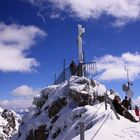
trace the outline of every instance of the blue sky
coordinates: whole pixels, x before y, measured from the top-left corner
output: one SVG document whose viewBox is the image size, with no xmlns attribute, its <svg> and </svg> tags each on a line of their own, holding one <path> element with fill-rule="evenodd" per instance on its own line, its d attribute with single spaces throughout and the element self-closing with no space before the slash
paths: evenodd
<svg viewBox="0 0 140 140">
<path fill-rule="evenodd" d="M 139 97 L 140 69 L 140 41 L 139 37 L 140 31 L 140 0 L 117 0 L 119 1 L 109 0 L 102 1 L 96 0 L 88 0 L 86 1 L 74 0 L 16 0 L 12 1 L 6 0 L 0 0 L 0 7 L 1 10 L 0 15 L 0 78 L 0 105 L 4 107 L 25 107 L 30 105 L 32 97 L 38 94 L 41 88 L 53 83 L 54 79 L 54 73 L 58 73 L 62 71 L 64 58 L 67 59 L 66 63 L 68 67 L 71 58 L 77 60 L 78 54 L 77 44 L 76 40 L 77 36 L 77 25 L 82 24 L 86 29 L 83 40 L 83 47 L 85 54 L 85 60 L 88 61 L 96 60 L 97 63 L 98 75 L 94 78 L 105 84 L 108 89 L 112 88 L 121 94 L 122 98 L 125 95 L 121 89 L 122 84 L 126 81 L 126 72 L 123 68 L 126 66 L 130 68 L 130 78 L 133 82 L 134 99 Z"/>
</svg>

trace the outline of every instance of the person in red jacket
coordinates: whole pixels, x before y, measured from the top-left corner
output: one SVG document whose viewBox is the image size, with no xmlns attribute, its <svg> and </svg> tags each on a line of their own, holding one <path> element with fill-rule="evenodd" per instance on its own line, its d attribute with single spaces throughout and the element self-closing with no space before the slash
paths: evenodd
<svg viewBox="0 0 140 140">
<path fill-rule="evenodd" d="M 135 107 L 135 112 L 136 116 L 140 117 L 139 116 L 140 114 L 139 113 L 139 109 L 137 105 Z"/>
</svg>

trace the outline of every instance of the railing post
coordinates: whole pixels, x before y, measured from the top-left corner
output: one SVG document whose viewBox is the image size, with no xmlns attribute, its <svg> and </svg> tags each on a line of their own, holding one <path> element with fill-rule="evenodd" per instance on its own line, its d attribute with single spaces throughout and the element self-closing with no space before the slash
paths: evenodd
<svg viewBox="0 0 140 140">
<path fill-rule="evenodd" d="M 105 98 L 105 110 L 107 110 L 107 91 L 106 91 L 104 96 Z"/>
<path fill-rule="evenodd" d="M 80 140 L 85 140 L 84 137 L 84 122 L 80 122 Z"/>
</svg>

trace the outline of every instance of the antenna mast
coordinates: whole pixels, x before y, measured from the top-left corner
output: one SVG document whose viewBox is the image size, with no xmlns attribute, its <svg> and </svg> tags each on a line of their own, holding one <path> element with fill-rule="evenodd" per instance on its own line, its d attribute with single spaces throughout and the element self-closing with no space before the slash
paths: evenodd
<svg viewBox="0 0 140 140">
<path fill-rule="evenodd" d="M 132 85 L 130 82 L 129 73 L 130 69 L 126 67 L 125 68 L 125 69 L 127 73 L 127 78 L 128 88 L 130 91 L 130 85 Z"/>
</svg>

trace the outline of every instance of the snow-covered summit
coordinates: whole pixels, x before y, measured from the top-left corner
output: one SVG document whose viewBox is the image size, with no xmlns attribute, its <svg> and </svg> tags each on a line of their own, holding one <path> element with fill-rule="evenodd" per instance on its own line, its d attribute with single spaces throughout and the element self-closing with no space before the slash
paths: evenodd
<svg viewBox="0 0 140 140">
<path fill-rule="evenodd" d="M 84 122 L 85 130 L 86 140 L 92 139 L 94 133 L 95 134 L 94 139 L 96 135 L 101 139 L 106 138 L 104 137 L 107 133 L 108 139 L 110 135 L 112 139 L 116 140 L 120 140 L 125 139 L 125 135 L 119 133 L 123 131 L 116 131 L 118 127 L 122 126 L 122 122 L 131 126 L 134 133 L 132 135 L 137 132 L 137 136 L 133 137 L 136 139 L 140 134 L 140 130 L 139 125 L 131 122 L 120 116 L 121 120 L 117 120 L 109 104 L 107 112 L 105 109 L 103 100 L 106 90 L 105 86 L 96 81 L 87 79 L 88 78 L 82 77 L 72 76 L 69 81 L 66 81 L 61 84 L 57 85 L 52 85 L 45 88 L 41 91 L 40 97 L 35 97 L 33 103 L 35 106 L 34 108 L 30 108 L 29 112 L 24 116 L 17 135 L 15 135 L 11 140 L 55 140 L 53 139 L 60 140 L 72 140 L 70 139 L 78 140 L 80 131 L 80 122 Z M 100 131 L 101 137 L 95 132 L 102 126 L 102 123 L 105 123 L 105 127 L 104 132 Z M 126 132 L 128 125 L 123 127 Z M 135 131 L 134 125 L 138 129 Z M 109 90 L 106 94 L 110 94 Z M 113 123 L 113 129 L 111 128 Z"/>
</svg>

